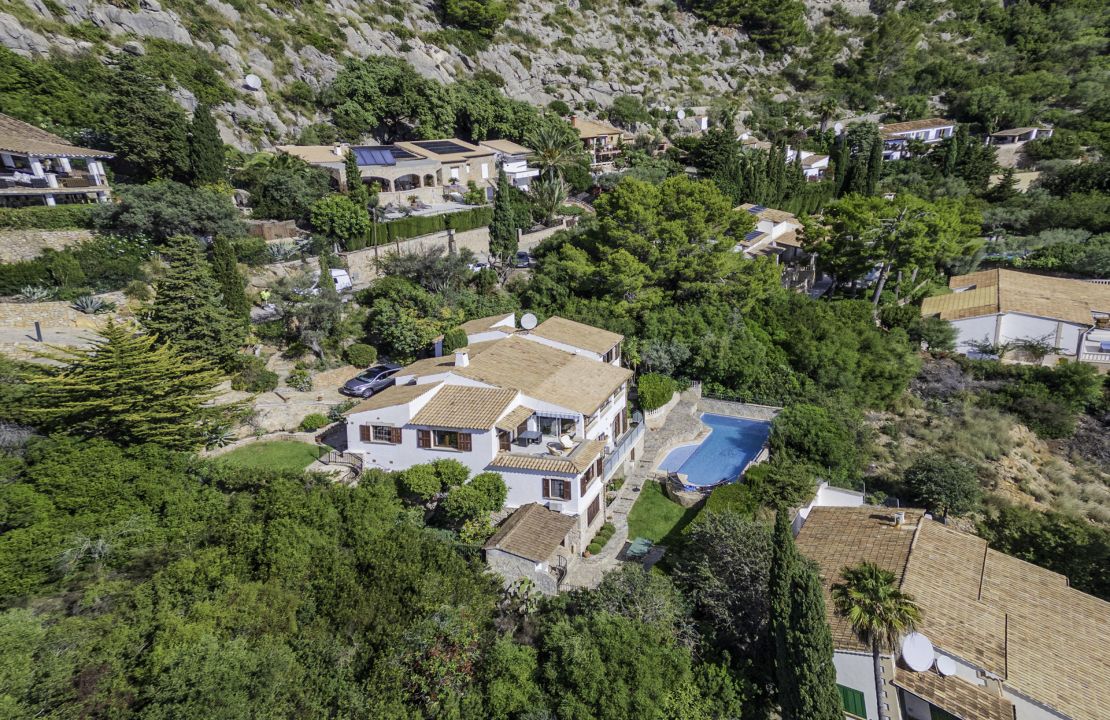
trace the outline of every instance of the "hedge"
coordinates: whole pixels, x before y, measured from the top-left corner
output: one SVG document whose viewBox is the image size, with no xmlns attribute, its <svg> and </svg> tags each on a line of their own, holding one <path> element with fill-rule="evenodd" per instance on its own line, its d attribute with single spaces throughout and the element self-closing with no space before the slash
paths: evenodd
<svg viewBox="0 0 1110 720">
<path fill-rule="evenodd" d="M 654 410 L 663 406 L 671 399 L 678 386 L 677 382 L 671 378 L 656 373 L 645 373 L 638 378 L 637 385 L 639 403 L 642 409 L 646 411 Z"/>
<path fill-rule="evenodd" d="M 414 215 L 384 223 L 378 225 L 376 233 L 377 244 L 381 245 L 444 231 L 450 229 L 460 232 L 488 226 L 492 218 L 492 207 L 484 206 L 454 213 L 426 216 Z M 351 250 L 374 246 L 373 238 L 365 238 L 362 243 L 351 243 Z"/>
<path fill-rule="evenodd" d="M 0 229 L 30 229 L 53 230 L 84 229 L 93 228 L 92 218 L 98 206 L 93 204 L 49 206 L 35 206 L 20 208 L 0 208 Z"/>
</svg>

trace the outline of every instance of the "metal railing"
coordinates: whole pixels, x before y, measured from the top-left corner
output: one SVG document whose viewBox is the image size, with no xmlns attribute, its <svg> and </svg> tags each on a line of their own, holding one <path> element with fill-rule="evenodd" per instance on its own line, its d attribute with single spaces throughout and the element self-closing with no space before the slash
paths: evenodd
<svg viewBox="0 0 1110 720">
<path fill-rule="evenodd" d="M 603 462 L 603 473 L 602 480 L 607 481 L 612 475 L 627 455 L 630 448 L 634 446 L 644 434 L 644 424 L 636 424 L 616 442 L 613 451 L 605 456 Z"/>
<path fill-rule="evenodd" d="M 364 468 L 364 462 L 362 456 L 357 454 L 333 450 L 320 457 L 320 463 L 327 465 L 338 465 L 347 467 L 360 474 Z"/>
</svg>

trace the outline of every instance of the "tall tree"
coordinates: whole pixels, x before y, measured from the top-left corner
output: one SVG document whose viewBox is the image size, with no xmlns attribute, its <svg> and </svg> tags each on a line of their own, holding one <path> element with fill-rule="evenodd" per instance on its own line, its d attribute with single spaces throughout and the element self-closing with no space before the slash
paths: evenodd
<svg viewBox="0 0 1110 720">
<path fill-rule="evenodd" d="M 770 624 L 774 639 L 776 676 L 780 706 L 784 720 L 792 720 L 794 700 L 789 645 L 792 583 L 797 563 L 797 556 L 788 511 L 781 507 L 776 511 L 772 543 L 772 555 L 769 576 L 769 594 Z"/>
<path fill-rule="evenodd" d="M 218 419 L 223 413 L 209 404 L 216 396 L 215 387 L 222 379 L 221 374 L 205 361 L 186 355 L 171 343 L 159 342 L 153 335 L 137 335 L 132 328 L 110 321 L 89 347 L 57 348 L 37 355 L 56 364 L 39 368 L 26 379 L 34 391 L 25 410 L 29 420 L 45 429 L 105 438 L 126 445 L 150 442 L 181 449 L 194 449 L 204 437 L 204 422 Z"/>
<path fill-rule="evenodd" d="M 816 570 L 809 561 L 796 564 L 791 583 L 791 608 L 786 648 L 787 698 L 783 698 L 782 679 L 779 686 L 780 700 L 783 704 L 783 720 L 841 720 L 844 716 L 842 702 L 836 683 L 836 671 L 833 661 L 834 651 L 821 584 Z"/>
<path fill-rule="evenodd" d="M 197 241 L 188 236 L 177 236 L 170 239 L 162 254 L 168 265 L 166 273 L 156 285 L 156 298 L 148 315 L 143 322 L 144 327 L 157 335 L 164 341 L 172 341 L 179 350 L 193 357 L 207 359 L 224 368 L 231 368 L 245 336 L 245 326 L 224 304 L 219 285 L 214 277 Z"/>
<path fill-rule="evenodd" d="M 353 149 L 348 149 L 345 158 L 345 178 L 348 198 L 357 206 L 366 209 L 371 205 L 371 197 L 368 187 L 362 180 L 357 158 Z"/>
<path fill-rule="evenodd" d="M 490 254 L 504 265 L 514 256 L 518 249 L 518 231 L 520 227 L 521 214 L 518 210 L 512 187 L 505 172 L 501 170 L 498 177 L 494 208 L 489 229 L 489 246 Z"/>
<path fill-rule="evenodd" d="M 533 151 L 528 161 L 539 168 L 543 177 L 548 179 L 565 177 L 567 172 L 585 162 L 584 151 L 581 141 L 572 127 L 557 118 L 545 118 L 525 139 L 525 143 Z"/>
<path fill-rule="evenodd" d="M 224 144 L 221 140 L 217 126 L 208 106 L 198 105 L 193 115 L 189 136 L 190 177 L 194 186 L 219 183 L 226 179 L 224 152 Z"/>
<path fill-rule="evenodd" d="M 229 310 L 233 317 L 238 318 L 245 322 L 249 320 L 250 305 L 244 290 L 245 281 L 238 268 L 235 252 L 229 241 L 223 235 L 217 235 L 213 241 L 212 250 L 212 268 L 223 298 L 225 307 Z"/>
<path fill-rule="evenodd" d="M 915 629 L 921 620 L 921 612 L 911 595 L 903 592 L 897 587 L 893 573 L 869 562 L 863 562 L 858 565 L 844 568 L 841 572 L 843 580 L 832 587 L 832 596 L 838 612 L 846 617 L 859 639 L 871 648 L 879 718 L 885 720 L 889 718 L 885 704 L 881 701 L 884 691 L 881 664 L 881 653 L 893 651 L 902 635 Z"/>
</svg>

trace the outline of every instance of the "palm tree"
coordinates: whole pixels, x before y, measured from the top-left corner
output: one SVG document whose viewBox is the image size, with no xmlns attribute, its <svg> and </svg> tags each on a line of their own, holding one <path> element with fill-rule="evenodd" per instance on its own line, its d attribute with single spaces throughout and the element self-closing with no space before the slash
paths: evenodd
<svg viewBox="0 0 1110 720">
<path fill-rule="evenodd" d="M 530 189 L 530 193 L 536 207 L 543 213 L 545 226 L 551 227 L 555 215 L 566 200 L 568 195 L 566 183 L 559 177 L 549 178 L 545 177 L 533 183 Z"/>
<path fill-rule="evenodd" d="M 819 132 L 824 133 L 827 129 L 829 121 L 838 108 L 838 103 L 833 97 L 826 96 L 819 102 L 815 108 L 819 116 L 820 123 Z"/>
<path fill-rule="evenodd" d="M 921 622 L 921 612 L 911 595 L 902 592 L 896 585 L 894 574 L 870 562 L 863 562 L 856 566 L 843 568 L 842 573 L 843 581 L 832 585 L 832 597 L 838 612 L 849 620 L 856 635 L 872 648 L 877 702 L 880 720 L 889 719 L 882 701 L 883 685 L 880 658 L 881 651 L 893 651 L 901 637 L 912 630 Z"/>
<path fill-rule="evenodd" d="M 583 151 L 580 139 L 574 131 L 564 124 L 555 122 L 541 122 L 525 137 L 525 142 L 533 151 L 528 161 L 539 168 L 544 179 L 562 178 L 566 170 L 581 163 Z"/>
</svg>

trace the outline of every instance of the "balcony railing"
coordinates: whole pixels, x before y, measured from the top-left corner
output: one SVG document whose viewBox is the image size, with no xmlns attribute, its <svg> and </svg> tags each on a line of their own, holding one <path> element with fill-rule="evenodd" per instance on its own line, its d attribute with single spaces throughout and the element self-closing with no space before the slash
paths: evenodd
<svg viewBox="0 0 1110 720">
<path fill-rule="evenodd" d="M 621 464 L 631 448 L 637 443 L 644 433 L 643 423 L 635 425 L 617 441 L 612 452 L 608 453 L 604 458 L 603 465 L 603 481 L 610 479 L 617 468 Z"/>
</svg>

